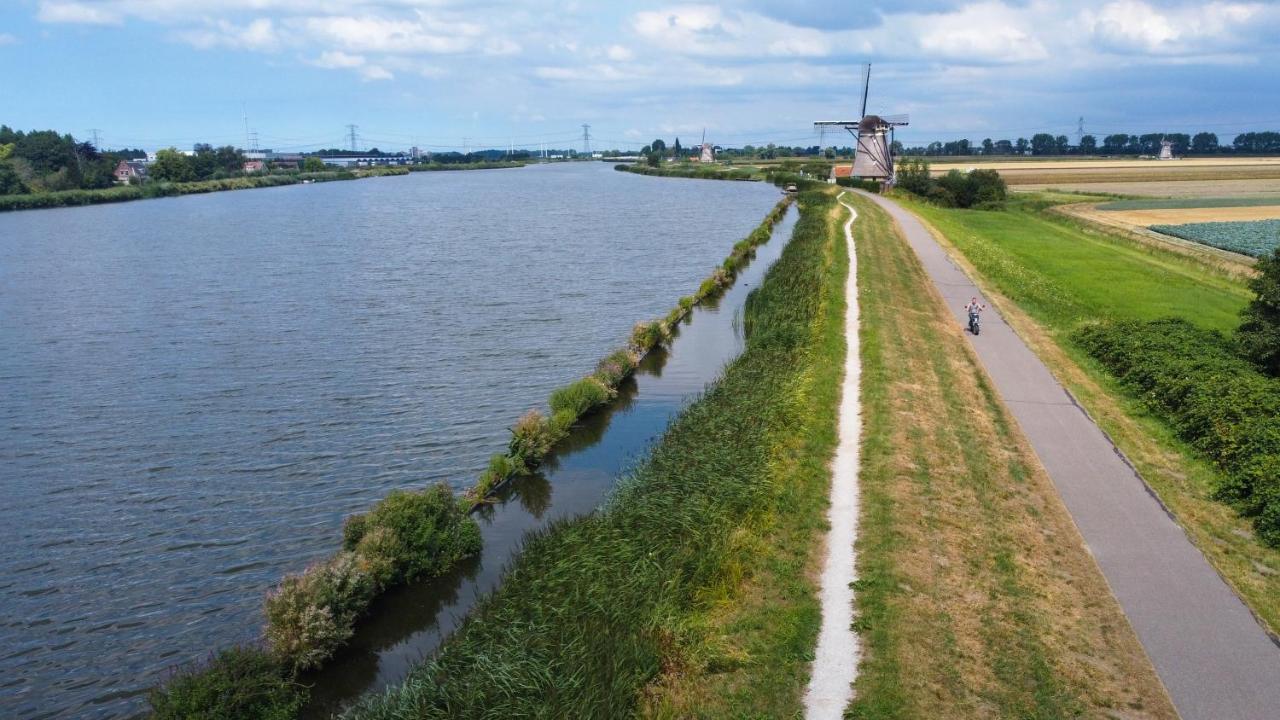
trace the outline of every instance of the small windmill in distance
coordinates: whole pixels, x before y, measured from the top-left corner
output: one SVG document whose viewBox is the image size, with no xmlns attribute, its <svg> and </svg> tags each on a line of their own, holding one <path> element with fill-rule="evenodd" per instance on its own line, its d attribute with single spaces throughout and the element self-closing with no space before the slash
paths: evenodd
<svg viewBox="0 0 1280 720">
<path fill-rule="evenodd" d="M 706 142 L 705 137 L 705 127 L 702 133 L 702 140 L 700 149 L 699 162 L 702 163 L 710 163 L 714 162 L 714 150 L 712 145 Z"/>
<path fill-rule="evenodd" d="M 894 115 L 888 116 L 868 115 L 866 111 L 871 71 L 871 63 L 864 65 L 864 84 L 860 119 L 856 121 L 819 121 L 814 123 L 815 130 L 824 131 L 827 127 L 843 128 L 856 137 L 854 162 L 849 175 L 857 178 L 878 180 L 890 186 L 894 180 L 894 160 L 892 150 L 894 127 L 909 125 L 908 115 Z"/>
</svg>

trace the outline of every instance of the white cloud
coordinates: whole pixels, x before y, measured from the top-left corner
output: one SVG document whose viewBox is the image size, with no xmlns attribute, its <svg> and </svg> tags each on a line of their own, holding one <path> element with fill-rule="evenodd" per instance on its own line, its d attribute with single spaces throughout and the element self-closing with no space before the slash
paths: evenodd
<svg viewBox="0 0 1280 720">
<path fill-rule="evenodd" d="M 688 55 L 731 57 L 759 57 L 762 47 L 769 56 L 823 56 L 831 53 L 831 34 L 812 29 L 793 26 L 751 12 L 727 12 L 718 6 L 704 5 L 688 5 L 634 13 L 631 27 L 643 39 L 665 50 Z"/>
<path fill-rule="evenodd" d="M 1040 13 L 1035 10 L 1029 12 L 1007 6 L 1000 2 L 985 2 L 967 6 L 955 12 L 939 15 L 918 15 L 907 24 L 914 32 L 919 48 L 929 57 L 969 63 L 1020 63 L 1045 59 L 1050 55 L 1045 46 L 1035 35 L 1035 19 Z"/>
<path fill-rule="evenodd" d="M 609 60 L 616 62 L 625 62 L 634 59 L 634 53 L 629 49 L 621 45 L 614 44 L 608 47 L 605 52 Z"/>
<path fill-rule="evenodd" d="M 10 34 L 6 33 L 0 33 L 0 46 L 12 44 L 16 44 L 18 41 L 16 37 Z"/>
<path fill-rule="evenodd" d="M 37 14 L 37 19 L 42 22 L 51 23 L 72 23 L 105 25 L 122 23 L 122 17 L 109 6 L 97 5 L 71 0 L 41 0 Z"/>
<path fill-rule="evenodd" d="M 310 63 L 318 67 L 333 69 L 342 68 L 355 68 L 366 64 L 366 58 L 361 55 L 356 55 L 345 53 L 341 51 L 326 51 Z"/>
<path fill-rule="evenodd" d="M 202 28 L 178 32 L 177 37 L 181 40 L 200 49 L 224 47 L 263 51 L 273 51 L 279 48 L 282 43 L 276 32 L 272 19 L 260 18 L 241 26 L 222 20 L 213 21 Z"/>
<path fill-rule="evenodd" d="M 1080 15 L 1081 22 L 1094 39 L 1107 49 L 1123 52 L 1159 55 L 1172 55 L 1208 52 L 1237 44 L 1251 23 L 1267 9 L 1260 3 L 1219 2 L 1161 9 L 1141 0 L 1115 0 L 1096 10 L 1086 9 Z"/>
<path fill-rule="evenodd" d="M 451 22 L 419 12 L 415 19 L 391 19 L 373 16 L 329 16 L 309 17 L 290 20 L 289 25 L 296 28 L 314 41 L 347 49 L 365 52 L 451 54 L 474 50 L 485 37 L 485 27 L 471 22 Z"/>
<path fill-rule="evenodd" d="M 361 67 L 359 71 L 363 79 L 367 81 L 388 80 L 395 78 L 392 73 L 381 66 L 369 64 Z"/>
</svg>

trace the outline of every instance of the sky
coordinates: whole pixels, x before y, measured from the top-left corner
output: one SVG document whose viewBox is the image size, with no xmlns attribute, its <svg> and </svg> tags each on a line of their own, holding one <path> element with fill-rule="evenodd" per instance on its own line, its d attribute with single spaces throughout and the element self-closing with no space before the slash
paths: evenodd
<svg viewBox="0 0 1280 720">
<path fill-rule="evenodd" d="M 863 62 L 873 64 L 868 111 L 911 116 L 897 138 L 909 145 L 959 138 L 1015 138 L 1045 132 L 1075 137 L 1081 116 L 1088 134 L 1214 131 L 1225 139 L 1249 130 L 1280 130 L 1280 2 L 1147 0 L 983 0 L 740 0 L 718 3 L 451 0 L 0 0 L 0 122 L 22 130 L 51 128 L 88 138 L 96 128 L 103 147 L 188 147 L 195 142 L 247 145 L 246 123 L 263 148 L 305 151 L 348 144 L 348 124 L 356 124 L 359 147 L 447 149 L 582 147 L 582 124 L 590 124 L 593 149 L 635 149 L 658 137 L 694 145 L 705 130 L 708 141 L 728 146 L 837 144 L 813 130 L 812 121 L 857 118 Z"/>
</svg>

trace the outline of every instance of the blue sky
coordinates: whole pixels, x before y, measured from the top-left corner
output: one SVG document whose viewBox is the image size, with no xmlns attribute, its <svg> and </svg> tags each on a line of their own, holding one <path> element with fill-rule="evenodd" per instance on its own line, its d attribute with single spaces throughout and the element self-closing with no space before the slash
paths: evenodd
<svg viewBox="0 0 1280 720">
<path fill-rule="evenodd" d="M 709 140 L 722 144 L 817 144 L 811 121 L 855 116 L 861 63 L 874 62 L 870 111 L 911 114 L 911 126 L 898 135 L 909 144 L 962 137 L 1014 138 L 1040 132 L 1073 135 L 1080 115 L 1089 133 L 1213 130 L 1223 136 L 1280 126 L 1280 2 L 1133 0 L 1036 1 L 876 0 L 742 0 L 720 3 L 451 0 L 3 0 L 0 14 L 0 123 L 24 129 L 50 127 L 82 136 L 99 127 L 104 146 L 185 147 L 196 141 L 245 144 L 245 113 L 264 147 L 305 150 L 341 144 L 347 123 L 359 124 L 361 144 L 396 150 L 413 144 L 432 149 L 497 146 L 580 145 L 581 123 L 591 123 L 596 148 L 637 147 L 657 137 L 694 142 L 706 127 Z"/>
</svg>

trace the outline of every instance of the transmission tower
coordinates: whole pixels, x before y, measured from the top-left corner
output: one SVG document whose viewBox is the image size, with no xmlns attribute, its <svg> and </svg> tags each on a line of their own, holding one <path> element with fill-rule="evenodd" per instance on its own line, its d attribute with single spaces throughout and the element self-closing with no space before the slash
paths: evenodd
<svg viewBox="0 0 1280 720">
<path fill-rule="evenodd" d="M 1078 120 L 1077 137 L 1077 148 L 1081 143 L 1083 137 L 1085 133 L 1084 126 L 1084 119 L 1081 115 Z"/>
<path fill-rule="evenodd" d="M 357 150 L 357 133 L 358 125 L 354 124 L 348 124 L 346 127 L 348 131 L 349 143 L 350 150 L 354 152 Z"/>
<path fill-rule="evenodd" d="M 92 128 L 87 130 L 92 134 L 92 143 L 95 149 L 100 149 L 99 138 L 99 134 L 101 130 L 97 128 Z"/>
<path fill-rule="evenodd" d="M 590 135 L 590 124 L 582 124 L 583 132 L 583 153 L 588 156 L 591 156 Z"/>
</svg>

